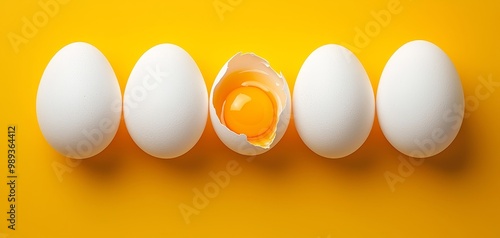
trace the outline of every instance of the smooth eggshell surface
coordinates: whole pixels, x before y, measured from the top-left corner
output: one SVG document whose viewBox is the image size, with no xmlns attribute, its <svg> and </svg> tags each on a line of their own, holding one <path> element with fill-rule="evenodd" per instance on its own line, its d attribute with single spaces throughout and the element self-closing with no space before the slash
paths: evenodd
<svg viewBox="0 0 500 238">
<path fill-rule="evenodd" d="M 107 147 L 115 136 L 120 120 L 122 99 L 119 85 L 113 69 L 103 54 L 96 48 L 88 43 L 77 42 L 68 45 L 57 52 L 50 61 L 44 72 L 39 85 L 37 96 L 36 107 L 38 122 L 43 135 L 52 147 L 60 153 L 68 157 L 77 159 L 86 158 L 96 155 Z"/>
<path fill-rule="evenodd" d="M 295 121 L 295 125 L 300 137 L 309 148 L 319 155 L 328 158 L 339 158 L 347 156 L 357 150 L 367 138 L 371 130 L 374 118 L 374 96 L 372 87 L 366 72 L 362 65 L 353 53 L 339 45 L 330 44 L 320 47 L 310 54 L 300 69 L 295 85 L 293 95 L 293 113 Z"/>
<path fill-rule="evenodd" d="M 432 156 L 439 153 L 449 146 L 458 133 L 462 123 L 464 110 L 464 97 L 460 78 L 453 64 L 446 54 L 437 46 L 427 41 L 417 40 L 408 43 L 399 48 L 391 57 L 383 70 L 377 92 L 377 113 L 382 131 L 390 143 L 398 150 L 406 155 L 421 158 Z"/>
<path fill-rule="evenodd" d="M 126 86 L 124 97 L 124 118 L 129 133 L 134 141 L 142 150 L 151 155 L 160 158 L 174 158 L 182 155 L 187 152 L 197 143 L 203 132 L 206 124 L 208 111 L 208 95 L 203 77 L 196 63 L 188 53 L 178 46 L 171 44 L 160 44 L 150 49 L 142 55 L 132 70 Z"/>
</svg>

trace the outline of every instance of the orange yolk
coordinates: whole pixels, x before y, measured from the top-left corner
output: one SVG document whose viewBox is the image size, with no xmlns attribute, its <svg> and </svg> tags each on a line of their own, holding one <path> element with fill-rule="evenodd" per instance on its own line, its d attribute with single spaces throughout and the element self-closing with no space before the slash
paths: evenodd
<svg viewBox="0 0 500 238">
<path fill-rule="evenodd" d="M 266 136 L 273 127 L 273 123 L 275 123 L 275 107 L 272 100 L 267 93 L 258 87 L 250 86 L 244 86 L 235 89 L 227 96 L 223 107 L 223 116 L 225 125 L 234 132 L 238 134 L 245 134 L 249 141 Z"/>
</svg>

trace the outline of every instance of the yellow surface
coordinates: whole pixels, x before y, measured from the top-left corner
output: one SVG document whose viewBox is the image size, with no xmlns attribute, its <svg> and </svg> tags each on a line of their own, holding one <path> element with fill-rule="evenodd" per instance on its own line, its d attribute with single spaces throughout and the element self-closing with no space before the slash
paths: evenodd
<svg viewBox="0 0 500 238">
<path fill-rule="evenodd" d="M 457 1 L 401 0 L 398 7 L 396 0 L 364 1 L 267 1 L 263 0 L 153 1 L 62 1 L 48 13 L 37 1 L 0 1 L 0 45 L 1 75 L 0 132 L 5 140 L 2 145 L 0 204 L 0 237 L 338 237 L 500 237 L 500 160 L 499 156 L 500 126 L 500 60 L 498 28 L 500 5 L 497 1 Z M 159 43 L 174 43 L 188 51 L 198 64 L 209 88 L 222 65 L 237 52 L 254 52 L 268 60 L 274 69 L 282 71 L 292 89 L 301 64 L 312 51 L 323 44 L 336 43 L 348 46 L 364 65 L 375 89 L 385 64 L 393 52 L 404 43 L 416 39 L 425 39 L 437 44 L 448 54 L 460 74 L 468 104 L 466 118 L 457 139 L 446 151 L 416 166 L 398 168 L 401 159 L 410 163 L 383 138 L 377 120 L 368 139 L 359 151 L 344 159 L 330 160 L 314 155 L 301 141 L 292 122 L 282 141 L 270 152 L 254 158 L 241 156 L 227 149 L 216 136 L 209 122 L 202 137 L 192 151 L 178 159 L 162 160 L 148 156 L 133 143 L 122 121 L 117 136 L 109 147 L 98 156 L 80 162 L 65 159 L 50 147 L 41 134 L 36 120 L 35 101 L 39 80 L 47 63 L 58 50 L 70 42 L 83 41 L 93 44 L 106 55 L 117 75 L 122 92 L 135 63 L 146 50 Z M 17 220 L 16 231 L 7 230 L 7 127 L 11 124 L 17 125 Z M 398 177 L 393 191 L 384 176 L 389 173 Z M 185 220 L 180 209 L 197 213 Z M 209 196 L 208 200 L 196 199 L 199 192 Z M 13 46 L 9 40 L 14 38 L 19 44 Z"/>
</svg>

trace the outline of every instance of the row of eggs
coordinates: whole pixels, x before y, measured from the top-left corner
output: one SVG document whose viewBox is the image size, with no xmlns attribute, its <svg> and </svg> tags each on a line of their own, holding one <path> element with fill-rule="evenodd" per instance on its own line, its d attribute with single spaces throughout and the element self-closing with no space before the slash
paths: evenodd
<svg viewBox="0 0 500 238">
<path fill-rule="evenodd" d="M 432 156 L 446 149 L 457 135 L 463 121 L 464 99 L 461 82 L 453 63 L 439 47 L 427 41 L 417 40 L 405 44 L 394 53 L 385 66 L 379 83 L 376 101 L 370 81 L 364 67 L 352 52 L 342 46 L 331 44 L 320 47 L 310 54 L 303 64 L 297 77 L 292 98 L 287 83 L 282 74 L 272 69 L 267 61 L 254 54 L 236 54 L 222 68 L 216 78 L 208 96 L 204 79 L 196 63 L 186 51 L 174 44 L 161 44 L 153 47 L 143 54 L 134 67 L 129 77 L 123 98 L 113 69 L 103 54 L 96 48 L 88 43 L 78 42 L 70 44 L 59 50 L 46 67 L 39 85 L 36 102 L 37 119 L 42 133 L 50 145 L 65 156 L 78 159 L 91 157 L 101 152 L 110 144 L 116 133 L 121 119 L 122 109 L 127 130 L 135 143 L 146 153 L 159 158 L 175 158 L 189 151 L 197 142 L 203 133 L 209 112 L 212 124 L 217 135 L 228 148 L 243 155 L 257 155 L 272 149 L 283 136 L 290 122 L 292 107 L 296 128 L 300 137 L 309 148 L 319 155 L 329 158 L 341 158 L 353 153 L 365 142 L 371 130 L 376 110 L 383 134 L 396 149 L 407 155 L 420 158 Z"/>
</svg>

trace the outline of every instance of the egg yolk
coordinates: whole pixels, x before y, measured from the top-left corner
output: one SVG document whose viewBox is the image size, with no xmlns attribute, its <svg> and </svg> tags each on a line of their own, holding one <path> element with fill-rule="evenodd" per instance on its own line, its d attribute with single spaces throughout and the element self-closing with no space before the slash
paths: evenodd
<svg viewBox="0 0 500 238">
<path fill-rule="evenodd" d="M 275 120 L 274 115 L 276 114 L 274 104 L 268 93 L 257 87 L 251 86 L 244 86 L 234 89 L 226 98 L 226 100 L 223 106 L 223 116 L 225 125 L 234 132 L 238 134 L 245 134 L 250 142 L 258 140 L 269 134 L 269 130 L 272 130 Z"/>
<path fill-rule="evenodd" d="M 279 94 L 280 86 L 279 82 L 273 81 L 274 78 L 264 71 L 252 69 L 248 70 L 234 71 L 224 76 L 214 90 L 213 104 L 220 121 L 226 128 L 235 133 L 241 135 L 245 135 L 248 143 L 263 148 L 269 148 L 276 136 L 277 125 L 281 108 Z"/>
</svg>

